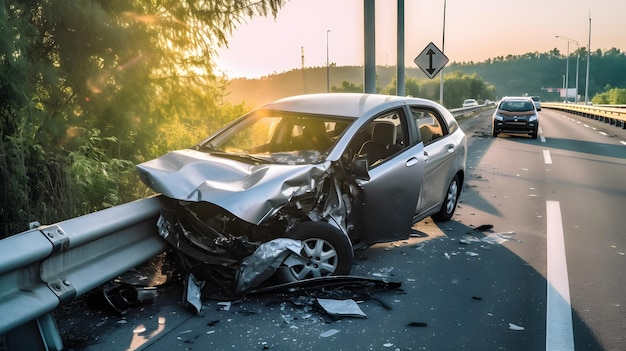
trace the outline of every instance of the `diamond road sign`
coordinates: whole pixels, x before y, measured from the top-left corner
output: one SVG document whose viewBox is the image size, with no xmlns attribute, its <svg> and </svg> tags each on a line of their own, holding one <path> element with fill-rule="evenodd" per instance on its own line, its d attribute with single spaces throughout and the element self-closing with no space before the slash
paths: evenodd
<svg viewBox="0 0 626 351">
<path fill-rule="evenodd" d="M 415 64 L 419 66 L 422 71 L 430 78 L 434 78 L 441 69 L 448 63 L 449 59 L 431 42 L 426 47 L 414 60 Z"/>
</svg>

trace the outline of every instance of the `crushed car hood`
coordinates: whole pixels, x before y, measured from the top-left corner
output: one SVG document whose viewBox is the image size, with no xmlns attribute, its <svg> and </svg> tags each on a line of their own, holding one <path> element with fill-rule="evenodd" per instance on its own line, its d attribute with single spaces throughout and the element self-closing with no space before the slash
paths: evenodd
<svg viewBox="0 0 626 351">
<path fill-rule="evenodd" d="M 208 202 L 220 206 L 234 215 L 250 223 L 259 224 L 272 215 L 293 197 L 315 191 L 316 185 L 325 173 L 328 166 L 324 164 L 291 165 L 277 164 L 252 164 L 189 149 L 171 152 L 159 158 L 137 165 L 141 180 L 153 190 L 167 197 L 179 200 L 198 202 Z"/>
</svg>

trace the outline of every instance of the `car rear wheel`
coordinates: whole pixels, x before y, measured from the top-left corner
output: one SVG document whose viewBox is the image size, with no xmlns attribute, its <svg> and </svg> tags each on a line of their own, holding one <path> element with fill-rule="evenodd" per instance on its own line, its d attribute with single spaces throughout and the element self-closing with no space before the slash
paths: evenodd
<svg viewBox="0 0 626 351">
<path fill-rule="evenodd" d="M 276 276 L 281 282 L 292 282 L 310 278 L 334 275 L 345 275 L 350 273 L 352 267 L 353 255 L 352 248 L 348 238 L 341 231 L 329 224 L 324 222 L 303 222 L 296 226 L 287 233 L 287 237 L 302 241 L 304 245 L 300 256 L 293 254 L 285 260 L 282 266 L 277 269 Z"/>
<path fill-rule="evenodd" d="M 433 219 L 437 221 L 447 221 L 451 219 L 455 211 L 458 199 L 460 193 L 461 185 L 457 174 L 452 180 L 448 187 L 445 197 L 439 212 L 432 216 Z"/>
</svg>

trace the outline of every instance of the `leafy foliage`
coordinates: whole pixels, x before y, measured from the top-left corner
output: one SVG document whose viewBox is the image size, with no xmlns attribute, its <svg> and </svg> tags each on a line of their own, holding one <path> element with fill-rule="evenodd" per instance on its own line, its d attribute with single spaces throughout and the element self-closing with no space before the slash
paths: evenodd
<svg viewBox="0 0 626 351">
<path fill-rule="evenodd" d="M 0 237 L 24 230 L 28 222 L 51 223 L 129 201 L 146 194 L 138 181 L 133 165 L 172 149 L 190 146 L 242 112 L 244 105 L 227 103 L 225 80 L 212 74 L 212 62 L 218 46 L 227 44 L 226 38 L 239 23 L 253 16 L 275 15 L 285 0 L 174 0 L 152 1 L 128 0 L 4 0 L 0 6 L 0 175 L 3 186 L 0 198 Z"/>
<path fill-rule="evenodd" d="M 621 105 L 626 104 L 626 88 L 613 88 L 608 90 L 593 97 L 592 102 L 595 104 L 602 104 Z"/>
</svg>

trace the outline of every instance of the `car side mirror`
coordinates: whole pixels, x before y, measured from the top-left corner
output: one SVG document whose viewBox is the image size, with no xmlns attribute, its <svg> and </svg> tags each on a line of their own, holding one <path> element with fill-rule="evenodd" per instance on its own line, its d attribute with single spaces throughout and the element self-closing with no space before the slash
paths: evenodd
<svg viewBox="0 0 626 351">
<path fill-rule="evenodd" d="M 362 159 L 358 159 L 353 162 L 352 167 L 355 174 L 356 178 L 367 180 L 371 179 L 370 178 L 368 170 L 368 163 L 367 159 L 363 158 Z"/>
</svg>

